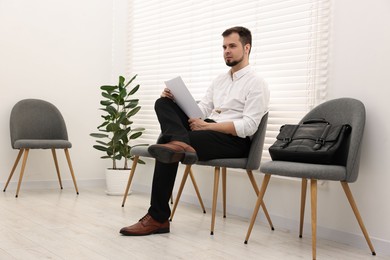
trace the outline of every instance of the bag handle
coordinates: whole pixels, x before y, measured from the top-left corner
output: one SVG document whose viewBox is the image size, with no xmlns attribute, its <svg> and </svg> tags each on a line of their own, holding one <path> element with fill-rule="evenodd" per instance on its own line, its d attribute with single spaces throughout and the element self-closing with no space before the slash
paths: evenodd
<svg viewBox="0 0 390 260">
<path fill-rule="evenodd" d="M 331 124 L 323 118 L 316 118 L 312 119 L 309 119 L 303 122 L 302 124 L 307 124 L 320 123 L 329 124 L 327 125 Z"/>
</svg>

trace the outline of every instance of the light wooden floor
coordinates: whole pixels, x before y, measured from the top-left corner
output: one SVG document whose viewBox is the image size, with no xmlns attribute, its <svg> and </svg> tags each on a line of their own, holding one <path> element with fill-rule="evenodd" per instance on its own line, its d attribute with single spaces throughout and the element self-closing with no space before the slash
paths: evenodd
<svg viewBox="0 0 390 260">
<path fill-rule="evenodd" d="M 124 208 L 121 207 L 122 197 L 104 195 L 103 189 L 81 189 L 78 197 L 73 189 L 57 190 L 21 190 L 19 198 L 14 198 L 14 191 L 10 190 L 0 195 L 0 260 L 15 259 L 95 259 L 236 259 L 311 259 L 311 239 L 307 237 L 299 239 L 297 234 L 284 230 L 271 231 L 266 224 L 256 223 L 248 244 L 243 244 L 249 220 L 233 216 L 223 219 L 219 211 L 217 215 L 214 237 L 209 235 L 210 219 L 210 210 L 204 215 L 198 207 L 182 203 L 178 208 L 171 226 L 171 233 L 141 237 L 126 237 L 119 234 L 120 227 L 132 224 L 145 214 L 149 204 L 149 194 L 133 192 L 129 197 Z M 361 259 L 380 260 L 389 258 L 378 256 L 371 256 L 368 248 L 364 250 L 333 242 L 319 239 L 317 250 L 317 259 Z"/>
</svg>

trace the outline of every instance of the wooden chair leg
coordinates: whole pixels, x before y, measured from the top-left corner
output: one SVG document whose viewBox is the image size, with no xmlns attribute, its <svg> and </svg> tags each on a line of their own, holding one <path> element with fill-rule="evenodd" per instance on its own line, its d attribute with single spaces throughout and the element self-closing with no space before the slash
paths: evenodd
<svg viewBox="0 0 390 260">
<path fill-rule="evenodd" d="M 247 170 L 247 173 L 257 197 L 259 194 L 259 190 L 256 182 L 252 171 L 251 170 Z M 274 230 L 274 227 L 272 221 L 270 217 L 267 209 L 263 200 L 261 203 L 261 206 L 263 210 L 268 222 L 270 226 L 271 230 Z"/>
<path fill-rule="evenodd" d="M 341 184 L 343 188 L 349 202 L 357 220 L 360 227 L 363 233 L 367 243 L 372 253 L 372 255 L 376 255 L 375 249 L 374 248 L 372 244 L 367 231 L 364 224 L 361 216 L 357 207 L 356 203 L 354 199 L 351 191 L 347 182 L 341 181 Z"/>
<path fill-rule="evenodd" d="M 79 194 L 79 193 L 75 177 L 71 161 L 69 153 L 68 148 L 65 148 L 64 150 L 67 160 L 70 171 L 74 185 L 77 195 Z"/>
<path fill-rule="evenodd" d="M 245 240 L 245 242 L 243 243 L 247 244 L 253 227 L 258 213 L 260 207 L 263 202 L 263 198 L 267 188 L 268 184 L 270 180 L 271 176 L 270 174 L 265 174 L 259 194 L 257 200 L 252 216 Z"/>
<path fill-rule="evenodd" d="M 313 260 L 316 259 L 316 241 L 317 221 L 317 180 L 313 179 L 312 178 L 310 183 L 311 185 L 311 216 L 312 236 L 312 256 Z"/>
<path fill-rule="evenodd" d="M 178 192 L 173 208 L 171 213 L 170 220 L 171 222 L 172 220 L 174 215 L 178 204 L 183 190 L 185 185 L 185 183 L 189 174 L 191 170 L 191 165 L 186 165 L 185 172 L 184 170 L 183 176 Z"/>
<path fill-rule="evenodd" d="M 194 187 L 196 193 L 200 204 L 204 214 L 205 213 L 206 213 L 205 207 L 203 203 L 203 201 L 200 194 L 196 181 L 193 175 L 192 169 L 191 167 L 189 174 L 190 177 Z"/>
<path fill-rule="evenodd" d="M 23 158 L 22 165 L 19 178 L 16 194 L 15 198 L 16 197 L 17 198 L 19 194 L 19 192 L 21 185 L 22 180 L 24 173 L 27 160 L 29 152 L 29 149 L 25 149 L 24 155 Z"/>
<path fill-rule="evenodd" d="M 306 178 L 302 178 L 301 191 L 301 200 L 300 217 L 300 224 L 299 233 L 299 237 L 302 238 L 303 232 L 304 217 L 305 209 L 306 198 L 307 186 L 307 180 Z"/>
<path fill-rule="evenodd" d="M 216 210 L 217 200 L 218 192 L 218 188 L 220 171 L 220 167 L 215 167 L 214 176 L 214 186 L 213 193 L 212 212 L 211 229 L 210 234 L 213 235 L 214 233 L 215 220 Z"/>
<path fill-rule="evenodd" d="M 138 162 L 139 156 L 134 156 L 129 177 L 126 188 L 124 194 L 123 200 L 122 203 L 122 207 L 124 207 L 126 200 L 128 196 L 129 191 L 132 181 L 134 175 Z"/>
<path fill-rule="evenodd" d="M 57 158 L 56 153 L 54 147 L 52 150 L 51 148 L 53 158 L 55 165 L 56 170 L 58 179 L 59 180 L 60 188 L 63 189 L 63 188 L 60 172 Z"/>
<path fill-rule="evenodd" d="M 222 167 L 222 188 L 223 204 L 223 218 L 226 218 L 226 187 L 227 175 L 226 177 L 227 172 L 226 167 Z"/>
<path fill-rule="evenodd" d="M 24 149 L 20 149 L 18 153 L 17 157 L 15 161 L 11 171 L 4 188 L 3 191 L 4 192 L 5 192 L 7 188 L 17 166 L 24 151 Z"/>
<path fill-rule="evenodd" d="M 259 193 L 259 189 L 255 179 L 252 171 L 250 170 L 248 170 L 246 171 L 249 178 L 256 194 L 258 197 Z"/>
</svg>

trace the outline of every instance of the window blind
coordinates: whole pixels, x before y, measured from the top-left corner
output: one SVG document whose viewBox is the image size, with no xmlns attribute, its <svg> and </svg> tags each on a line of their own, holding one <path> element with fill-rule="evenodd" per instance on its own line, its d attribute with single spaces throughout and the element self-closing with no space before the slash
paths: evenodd
<svg viewBox="0 0 390 260">
<path fill-rule="evenodd" d="M 274 141 L 281 125 L 287 123 L 297 123 L 311 108 L 325 100 L 328 72 L 328 59 L 330 4 L 329 0 L 263 0 L 242 2 L 227 0 L 196 1 L 178 0 L 159 1 L 155 0 L 132 0 L 129 7 L 128 69 L 129 75 L 138 74 L 137 81 L 141 86 L 137 94 L 142 108 L 134 118 L 134 125 L 147 128 L 144 135 L 136 142 L 154 144 L 160 131 L 154 111 L 154 102 L 160 95 L 164 87 L 164 81 L 180 75 L 196 99 L 200 99 L 211 82 L 216 76 L 229 70 L 223 59 L 222 38 L 221 34 L 225 29 L 235 26 L 244 26 L 251 30 L 253 39 L 250 57 L 250 63 L 255 69 L 268 83 L 271 94 L 269 118 L 264 148 L 263 159 L 269 159 L 268 148 Z"/>
</svg>

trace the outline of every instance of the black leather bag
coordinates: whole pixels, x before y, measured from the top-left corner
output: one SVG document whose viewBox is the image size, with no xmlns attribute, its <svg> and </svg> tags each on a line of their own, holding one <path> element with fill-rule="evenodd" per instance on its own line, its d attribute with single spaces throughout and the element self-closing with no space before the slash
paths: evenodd
<svg viewBox="0 0 390 260">
<path fill-rule="evenodd" d="M 310 119 L 298 125 L 291 125 L 287 124 L 282 126 L 278 135 L 277 140 L 269 149 L 272 160 L 288 161 L 321 164 L 345 165 L 347 156 L 347 151 L 348 139 L 351 128 L 349 125 L 332 125 L 323 119 Z"/>
</svg>

